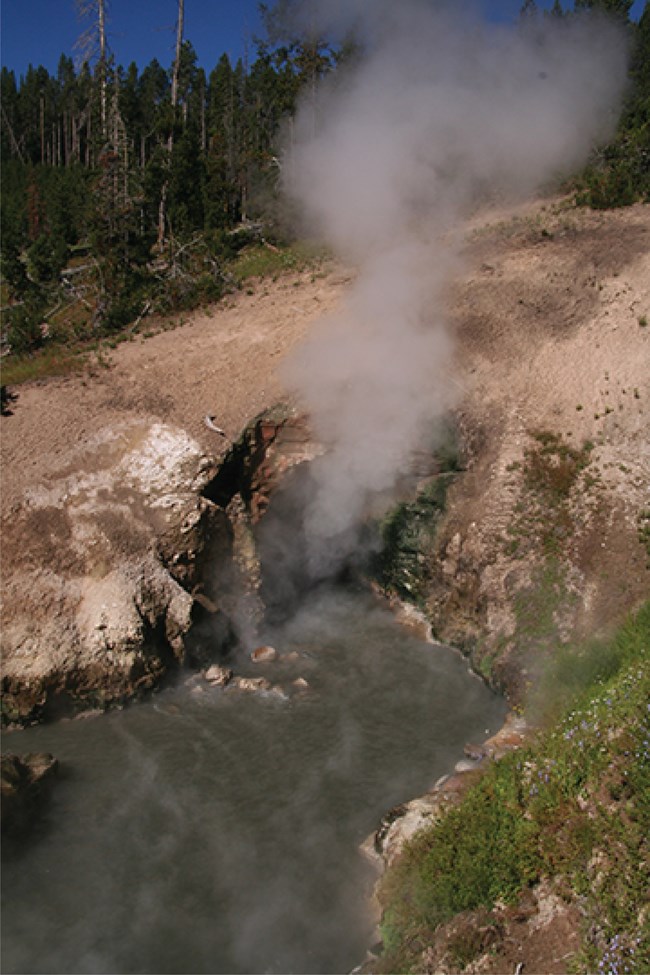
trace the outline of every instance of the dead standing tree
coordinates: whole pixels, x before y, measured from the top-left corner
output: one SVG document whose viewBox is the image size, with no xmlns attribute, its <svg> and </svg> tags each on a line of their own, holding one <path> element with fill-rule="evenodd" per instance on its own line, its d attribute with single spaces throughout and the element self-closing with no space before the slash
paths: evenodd
<svg viewBox="0 0 650 975">
<path fill-rule="evenodd" d="M 102 142 L 106 142 L 108 132 L 107 93 L 107 50 L 106 27 L 107 0 L 76 0 L 78 13 L 82 20 L 92 20 L 87 28 L 77 41 L 75 46 L 79 49 L 81 57 L 81 64 L 88 64 L 97 57 L 97 66 L 96 73 L 99 85 L 100 117 L 101 134 Z M 89 127 L 92 113 L 88 112 Z"/>
<path fill-rule="evenodd" d="M 157 246 L 161 250 L 164 244 L 166 224 L 166 208 L 169 183 L 169 174 L 174 142 L 174 129 L 176 118 L 176 110 L 178 102 L 178 86 L 184 26 L 184 0 L 178 0 L 178 13 L 176 29 L 176 38 L 175 55 L 172 73 L 171 104 L 172 119 L 167 142 L 167 158 L 166 162 L 167 170 L 161 190 L 158 219 L 158 233 Z"/>
</svg>

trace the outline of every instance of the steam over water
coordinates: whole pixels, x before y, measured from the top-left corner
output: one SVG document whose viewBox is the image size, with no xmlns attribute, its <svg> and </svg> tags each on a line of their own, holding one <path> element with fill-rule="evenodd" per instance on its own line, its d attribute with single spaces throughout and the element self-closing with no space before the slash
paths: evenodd
<svg viewBox="0 0 650 975">
<path fill-rule="evenodd" d="M 52 750 L 63 763 L 46 816 L 23 853 L 3 844 L 3 971 L 15 973 L 271 973 L 347 972 L 362 959 L 372 934 L 366 903 L 375 875 L 357 849 L 390 807 L 424 791 L 462 756 L 462 745 L 499 728 L 505 706 L 468 672 L 465 662 L 451 650 L 429 646 L 408 634 L 366 596 L 329 591 L 312 598 L 283 631 L 264 635 L 282 651 L 297 650 L 298 659 L 266 665 L 267 677 L 286 686 L 300 674 L 311 684 L 309 693 L 282 698 L 208 688 L 192 694 L 193 680 L 123 712 L 6 735 L 5 748 L 19 751 Z"/>
</svg>

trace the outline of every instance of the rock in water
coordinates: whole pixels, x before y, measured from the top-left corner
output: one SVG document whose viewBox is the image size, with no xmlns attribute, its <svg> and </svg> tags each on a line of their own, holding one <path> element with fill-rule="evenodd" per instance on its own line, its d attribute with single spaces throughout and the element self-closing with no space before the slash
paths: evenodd
<svg viewBox="0 0 650 975">
<path fill-rule="evenodd" d="M 215 686 L 225 686 L 230 683 L 233 677 L 233 672 L 231 669 L 217 665 L 212 665 L 207 670 L 202 673 L 206 681 Z"/>
<path fill-rule="evenodd" d="M 267 679 L 262 677 L 258 678 L 251 678 L 239 677 L 234 680 L 232 685 L 238 689 L 244 691 L 269 691 L 271 688 L 271 684 Z"/>
<path fill-rule="evenodd" d="M 260 646 L 251 652 L 251 660 L 255 663 L 264 663 L 273 661 L 277 659 L 278 653 L 276 649 L 270 646 Z"/>
<path fill-rule="evenodd" d="M 2 833 L 23 834 L 29 830 L 40 809 L 42 802 L 46 799 L 50 784 L 58 769 L 58 761 L 50 753 L 31 753 L 21 757 L 13 754 L 2 755 L 0 766 L 0 786 L 2 821 Z"/>
</svg>

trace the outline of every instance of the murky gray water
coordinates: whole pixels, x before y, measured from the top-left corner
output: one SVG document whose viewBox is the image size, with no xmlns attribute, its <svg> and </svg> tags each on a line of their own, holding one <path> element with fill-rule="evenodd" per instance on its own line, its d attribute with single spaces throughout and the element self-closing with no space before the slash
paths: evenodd
<svg viewBox="0 0 650 975">
<path fill-rule="evenodd" d="M 48 810 L 26 851 L 18 853 L 5 844 L 3 875 L 3 972 L 10 973 L 345 973 L 363 958 L 371 931 L 366 898 L 376 876 L 356 848 L 391 806 L 422 792 L 461 757 L 463 745 L 499 728 L 505 705 L 473 677 L 458 654 L 414 639 L 365 595 L 331 593 L 312 599 L 282 632 L 263 635 L 283 652 L 298 650 L 298 659 L 250 671 L 286 686 L 301 675 L 309 682 L 310 692 L 287 698 L 207 688 L 197 693 L 195 679 L 158 695 L 152 701 L 91 720 L 69 722 L 5 735 L 5 751 L 52 750 L 63 765 Z"/>
</svg>

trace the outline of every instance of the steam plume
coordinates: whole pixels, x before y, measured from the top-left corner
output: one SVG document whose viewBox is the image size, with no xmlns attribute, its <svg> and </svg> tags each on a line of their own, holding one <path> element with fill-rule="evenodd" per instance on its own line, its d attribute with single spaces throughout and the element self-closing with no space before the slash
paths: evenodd
<svg viewBox="0 0 650 975">
<path fill-rule="evenodd" d="M 451 403 L 450 338 L 444 319 L 443 289 L 455 266 L 452 228 L 481 195 L 497 192 L 502 200 L 528 194 L 550 178 L 580 165 L 596 142 L 612 134 L 625 77 L 626 47 L 616 26 L 597 18 L 548 19 L 526 29 L 490 25 L 426 2 L 357 2 L 344 5 L 350 20 L 366 26 L 364 56 L 301 108 L 285 167 L 287 192 L 299 205 L 305 222 L 328 242 L 342 258 L 358 265 L 359 277 L 341 314 L 322 322 L 287 366 L 285 377 L 310 412 L 315 430 L 330 448 L 316 470 L 317 484 L 304 512 L 307 540 L 317 559 L 329 561 L 356 543 L 351 532 L 372 493 L 389 489 L 413 452 L 431 432 L 433 422 Z M 343 4 L 334 4 L 318 28 L 343 27 Z M 316 7 L 306 19 L 313 26 Z"/>
</svg>

